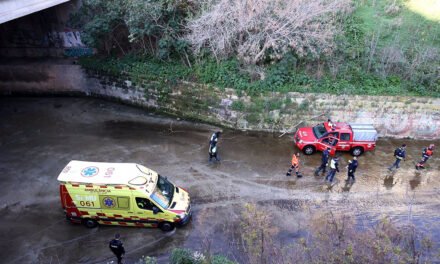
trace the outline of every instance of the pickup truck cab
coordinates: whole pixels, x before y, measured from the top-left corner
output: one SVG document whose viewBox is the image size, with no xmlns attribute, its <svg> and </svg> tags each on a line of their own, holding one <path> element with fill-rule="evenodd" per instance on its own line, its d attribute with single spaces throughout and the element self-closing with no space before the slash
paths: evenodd
<svg viewBox="0 0 440 264">
<path fill-rule="evenodd" d="M 366 151 L 371 151 L 375 149 L 378 134 L 375 128 L 370 124 L 352 124 L 340 122 L 329 124 L 329 122 L 325 122 L 312 127 L 307 127 L 299 128 L 294 137 L 294 142 L 299 149 L 303 151 L 305 155 L 311 155 L 317 151 L 322 151 L 330 147 L 330 153 L 333 157 L 336 151 L 350 151 L 353 156 L 359 156 Z"/>
</svg>

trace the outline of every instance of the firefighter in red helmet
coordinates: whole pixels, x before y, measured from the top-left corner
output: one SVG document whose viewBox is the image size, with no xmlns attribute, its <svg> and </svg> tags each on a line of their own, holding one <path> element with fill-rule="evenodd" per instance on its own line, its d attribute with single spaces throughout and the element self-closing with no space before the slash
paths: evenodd
<svg viewBox="0 0 440 264">
<path fill-rule="evenodd" d="M 435 146 L 434 144 L 430 144 L 428 147 L 423 149 L 422 156 L 421 160 L 416 164 L 416 170 L 422 169 L 426 168 L 424 166 L 425 164 L 428 160 L 433 154 L 433 150 L 434 150 Z"/>
</svg>

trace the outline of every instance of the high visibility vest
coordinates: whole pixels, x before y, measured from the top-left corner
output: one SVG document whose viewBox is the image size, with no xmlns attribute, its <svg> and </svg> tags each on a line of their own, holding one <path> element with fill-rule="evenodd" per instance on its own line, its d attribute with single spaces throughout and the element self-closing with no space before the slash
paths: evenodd
<svg viewBox="0 0 440 264">
<path fill-rule="evenodd" d="M 333 159 L 331 159 L 330 166 L 331 169 L 336 169 L 336 161 Z"/>
<path fill-rule="evenodd" d="M 292 161 L 291 162 L 292 166 L 299 166 L 299 161 L 296 155 L 294 154 L 292 157 Z"/>
<path fill-rule="evenodd" d="M 433 152 L 432 150 L 427 149 L 426 151 L 426 155 L 431 156 L 432 156 Z"/>
</svg>

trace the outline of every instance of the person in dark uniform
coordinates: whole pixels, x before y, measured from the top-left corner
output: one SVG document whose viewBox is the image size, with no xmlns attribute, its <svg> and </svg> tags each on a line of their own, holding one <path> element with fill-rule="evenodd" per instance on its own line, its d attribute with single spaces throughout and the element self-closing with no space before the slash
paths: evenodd
<svg viewBox="0 0 440 264">
<path fill-rule="evenodd" d="M 217 160 L 215 161 L 220 161 L 217 154 L 217 146 L 218 140 L 220 136 L 221 132 L 220 131 L 216 131 L 218 132 L 213 133 L 210 139 L 209 146 L 209 162 L 214 158 Z"/>
<path fill-rule="evenodd" d="M 353 157 L 353 160 L 349 160 L 349 165 L 347 166 L 348 170 L 348 177 L 346 181 L 348 182 L 352 177 L 354 183 L 355 181 L 355 176 L 354 174 L 358 166 L 358 164 L 357 157 Z"/>
<path fill-rule="evenodd" d="M 209 144 L 212 145 L 216 145 L 218 141 L 219 137 L 220 139 L 221 132 L 219 131 L 216 132 L 211 135 L 211 136 Z"/>
<path fill-rule="evenodd" d="M 120 236 L 119 234 L 115 234 L 115 238 L 110 241 L 109 246 L 110 250 L 115 254 L 118 260 L 118 264 L 121 264 L 122 262 L 122 258 L 125 253 L 125 249 L 124 249 L 122 241 L 120 240 Z"/>
<path fill-rule="evenodd" d="M 321 163 L 320 167 L 318 167 L 315 171 L 315 177 L 316 175 L 317 177 L 321 170 L 323 171 L 323 175 L 324 174 L 326 173 L 326 169 L 329 158 L 330 153 L 330 149 L 328 146 L 322 153 L 321 159 Z"/>
<path fill-rule="evenodd" d="M 394 151 L 394 156 L 396 159 L 397 160 L 393 163 L 394 164 L 387 169 L 391 171 L 395 167 L 397 170 L 399 167 L 399 163 L 400 165 L 401 160 L 404 160 L 406 156 L 406 144 L 402 144 L 402 146 L 398 148 Z"/>
<path fill-rule="evenodd" d="M 219 157 L 218 159 L 217 150 L 217 145 L 215 144 L 211 144 L 209 148 L 209 162 L 211 162 L 211 161 L 214 157 L 216 161 L 220 161 Z"/>
</svg>

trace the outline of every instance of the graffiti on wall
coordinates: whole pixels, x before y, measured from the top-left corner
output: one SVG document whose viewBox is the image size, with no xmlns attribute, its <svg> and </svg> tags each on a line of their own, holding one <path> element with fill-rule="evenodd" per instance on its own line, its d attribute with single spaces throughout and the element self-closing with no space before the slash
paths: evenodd
<svg viewBox="0 0 440 264">
<path fill-rule="evenodd" d="M 62 32 L 53 32 L 50 34 L 50 38 L 58 41 L 64 49 L 64 55 L 68 57 L 77 57 L 88 56 L 93 55 L 93 49 L 88 47 L 82 43 L 80 33 L 79 31 L 66 31 Z"/>
<path fill-rule="evenodd" d="M 78 30 L 70 29 L 66 29 L 60 32 L 54 31 L 44 33 L 21 28 L 20 30 L 8 31 L 8 37 L 3 39 L 0 46 L 12 48 L 55 48 L 64 50 L 64 55 L 68 57 L 77 57 L 93 55 L 94 51 L 92 48 L 88 47 L 82 42 L 80 33 Z"/>
</svg>

